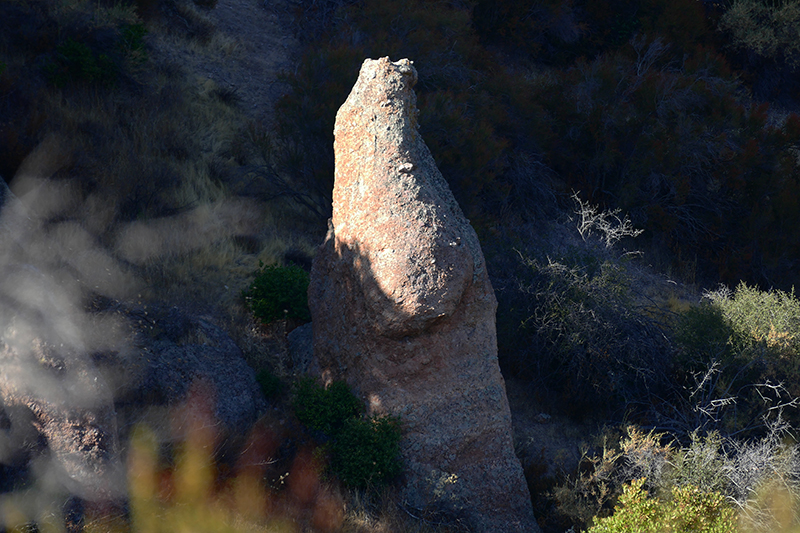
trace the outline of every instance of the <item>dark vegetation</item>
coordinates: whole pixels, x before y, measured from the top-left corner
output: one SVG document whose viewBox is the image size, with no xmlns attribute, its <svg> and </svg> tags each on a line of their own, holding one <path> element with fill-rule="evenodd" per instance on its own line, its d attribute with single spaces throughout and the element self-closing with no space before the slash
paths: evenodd
<svg viewBox="0 0 800 533">
<path fill-rule="evenodd" d="M 378 488 L 395 479 L 402 470 L 399 445 L 401 434 L 400 420 L 387 416 L 364 416 L 364 404 L 355 397 L 344 382 L 334 382 L 325 388 L 319 385 L 312 378 L 305 378 L 298 381 L 295 386 L 293 404 L 297 418 L 309 428 L 317 433 L 321 441 L 328 444 L 323 450 L 329 453 L 331 470 L 345 485 L 356 488 Z"/>
<path fill-rule="evenodd" d="M 347 94 L 364 57 L 409 57 L 417 62 L 421 132 L 461 205 L 481 232 L 495 225 L 534 220 L 565 206 L 572 189 L 596 206 L 623 209 L 645 233 L 641 240 L 669 252 L 673 268 L 685 268 L 689 262 L 700 277 L 734 284 L 739 280 L 787 289 L 796 281 L 798 192 L 797 145 L 800 140 L 800 118 L 795 114 L 771 114 L 769 101 L 754 99 L 751 80 L 769 83 L 754 71 L 768 62 L 784 74 L 773 79 L 770 89 L 795 98 L 797 50 L 790 29 L 790 7 L 772 8 L 768 2 L 738 17 L 696 0 L 491 2 L 354 2 L 309 2 L 298 7 L 299 35 L 307 44 L 299 69 L 286 78 L 294 90 L 280 105 L 281 126 L 279 136 L 298 144 L 304 156 L 301 177 L 312 189 L 321 179 L 329 189 L 332 172 L 332 128 L 336 110 Z M 776 11 L 781 24 L 761 53 L 740 34 L 769 23 L 758 13 Z"/>
<path fill-rule="evenodd" d="M 595 517 L 609 516 L 618 497 L 624 506 L 613 521 L 597 521 L 596 531 L 660 530 L 665 520 L 676 530 L 731 531 L 733 507 L 749 516 L 748 529 L 777 528 L 758 495 L 772 482 L 794 487 L 798 480 L 793 460 L 779 463 L 795 449 L 781 443 L 798 421 L 794 340 L 799 317 L 791 287 L 797 282 L 800 127 L 798 84 L 797 2 L 606 1 L 452 1 L 373 2 L 327 0 L 296 6 L 297 33 L 306 47 L 298 70 L 286 76 L 293 91 L 278 105 L 281 119 L 274 146 L 292 139 L 291 157 L 304 154 L 296 175 L 304 191 L 331 187 L 333 120 L 365 57 L 411 58 L 419 70 L 420 129 L 441 170 L 483 240 L 500 306 L 498 324 L 501 364 L 507 375 L 528 380 L 538 403 L 572 418 L 638 425 L 659 432 L 607 438 L 606 445 L 587 453 L 579 474 L 550 484 L 549 499 L 534 497 L 541 523 L 549 532 L 590 525 Z M 738 286 L 707 293 L 701 302 L 683 301 L 663 285 L 659 296 L 647 293 L 638 257 L 619 245 L 645 250 L 648 262 L 690 284 Z M 762 476 L 746 493 L 739 491 L 742 463 L 760 460 Z M 580 235 L 566 235 L 547 221 L 570 219 Z M 623 487 L 640 476 L 647 481 L 633 485 L 623 497 Z M 633 227 L 645 231 L 633 242 Z"/>
<path fill-rule="evenodd" d="M 307 297 L 309 281 L 309 273 L 294 264 L 285 267 L 277 265 L 265 265 L 261 263 L 253 281 L 248 290 L 243 291 L 243 296 L 254 316 L 265 323 L 273 322 L 277 320 L 288 319 L 309 322 L 311 318 Z"/>
<path fill-rule="evenodd" d="M 214 27 L 203 14 L 215 1 L 147 0 L 117 4 L 100 0 L 84 4 L 31 1 L 0 1 L 0 176 L 11 181 L 32 149 L 51 138 L 51 178 L 75 185 L 79 207 L 71 215 L 111 247 L 118 225 L 172 215 L 225 198 L 237 176 L 260 177 L 265 188 L 254 195 L 278 210 L 280 198 L 300 206 L 294 225 L 319 231 L 329 213 L 333 171 L 333 120 L 366 57 L 411 58 L 417 65 L 421 132 L 458 200 L 482 238 L 498 300 L 498 349 L 505 375 L 526 381 L 537 404 L 555 414 L 609 425 L 586 452 L 578 470 L 549 476 L 528 468 L 538 520 L 547 532 L 594 527 L 592 531 L 658 530 L 653 517 L 677 530 L 728 531 L 733 510 L 742 530 L 789 531 L 800 519 L 800 461 L 793 431 L 800 423 L 796 404 L 800 391 L 800 304 L 794 294 L 800 250 L 800 122 L 800 5 L 797 1 L 590 0 L 312 0 L 288 8 L 303 49 L 295 69 L 283 77 L 292 90 L 279 102 L 275 132 L 242 117 L 234 92 L 199 86 L 160 53 L 167 37 L 193 46 L 214 47 Z M 289 401 L 276 370 L 263 362 L 256 365 L 263 390 L 280 412 L 307 426 L 281 434 L 290 444 L 281 457 L 304 457 L 296 444 L 306 438 L 326 445 L 307 464 L 328 463 L 328 472 L 351 488 L 382 485 L 397 476 L 398 421 L 363 417 L 363 406 L 339 383 L 325 389 L 301 380 Z M 265 266 L 249 287 L 250 308 L 260 322 L 308 319 L 307 309 L 298 298 L 306 281 L 301 268 Z M 180 513 L 180 494 L 160 497 L 158 460 L 146 455 L 152 439 L 144 434 L 141 460 L 154 478 L 130 491 L 175 526 L 199 519 Z M 691 301 L 662 283 L 650 292 L 652 278 L 633 246 L 660 271 L 695 287 L 721 287 Z M 198 282 L 191 270 L 184 283 L 196 292 Z M 155 294 L 164 277 L 150 276 Z"/>
<path fill-rule="evenodd" d="M 110 222 L 175 214 L 208 199 L 208 193 L 186 195 L 186 161 L 198 154 L 209 154 L 196 160 L 195 175 L 187 179 L 197 182 L 213 182 L 224 171 L 219 162 L 220 154 L 211 154 L 205 140 L 226 134 L 237 127 L 232 116 L 220 111 L 214 119 L 198 109 L 226 105 L 214 94 L 188 90 L 185 74 L 160 60 L 153 62 L 147 49 L 161 46 L 160 40 L 150 40 L 147 27 L 186 27 L 169 23 L 179 13 L 188 26 L 201 25 L 203 16 L 192 3 L 167 2 L 145 21 L 136 12 L 147 11 L 146 3 L 102 3 L 87 5 L 33 0 L 2 2 L 0 9 L 3 30 L 0 36 L 0 54 L 5 66 L 0 77 L 0 176 L 10 182 L 25 157 L 49 134 L 63 140 L 58 152 L 70 155 L 55 162 L 50 170 L 56 179 L 69 179 L 83 201 L 92 198 L 103 203 Z M 186 38 L 205 43 L 213 30 L 209 24 L 206 33 L 189 29 Z M 181 131 L 194 132 L 192 137 Z"/>
</svg>

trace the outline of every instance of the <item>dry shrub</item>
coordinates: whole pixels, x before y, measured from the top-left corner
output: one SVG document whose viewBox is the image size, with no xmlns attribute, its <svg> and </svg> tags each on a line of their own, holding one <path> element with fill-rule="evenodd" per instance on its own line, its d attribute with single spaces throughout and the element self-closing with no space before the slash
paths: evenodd
<svg viewBox="0 0 800 533">
<path fill-rule="evenodd" d="M 555 488 L 550 495 L 556 503 L 560 518 L 577 527 L 585 527 L 590 524 L 612 524 L 619 520 L 634 520 L 634 516 L 625 514 L 634 510 L 625 510 L 615 521 L 607 521 L 618 499 L 635 480 L 643 491 L 641 503 L 666 509 L 676 500 L 675 490 L 693 491 L 698 495 L 720 495 L 735 514 L 739 530 L 750 532 L 791 531 L 800 515 L 800 466 L 798 446 L 789 437 L 786 424 L 779 421 L 769 425 L 767 434 L 760 438 L 748 440 L 722 437 L 715 433 L 703 436 L 698 432 L 691 434 L 687 443 L 681 446 L 676 439 L 666 444 L 669 439 L 665 434 L 647 433 L 629 426 L 622 437 L 608 430 L 603 434 L 600 446 L 584 457 L 580 471 Z"/>
<path fill-rule="evenodd" d="M 796 95 L 796 84 L 800 76 L 800 3 L 793 1 L 767 2 L 762 0 L 734 0 L 720 18 L 718 27 L 727 40 L 726 45 L 734 60 L 745 68 L 746 77 L 758 97 L 770 100 L 777 97 Z"/>
<path fill-rule="evenodd" d="M 533 381 L 539 389 L 556 398 L 553 407 L 578 417 L 602 413 L 608 414 L 648 403 L 649 393 L 663 389 L 670 358 L 670 347 L 658 324 L 635 303 L 630 291 L 631 280 L 624 263 L 596 256 L 590 251 L 573 250 L 573 255 L 556 260 L 523 259 L 517 273 L 516 285 L 501 292 L 501 315 L 498 319 L 500 332 L 515 344 L 509 346 L 504 339 L 500 362 L 506 370 Z"/>
<path fill-rule="evenodd" d="M 799 371 L 796 360 L 800 304 L 792 292 L 762 291 L 742 283 L 733 292 L 723 286 L 716 291 L 708 292 L 703 303 L 686 311 L 677 324 L 676 333 L 679 349 L 674 380 L 676 384 L 671 410 L 660 409 L 659 423 L 677 434 L 687 434 L 693 430 L 718 431 L 726 435 L 763 435 L 773 421 L 783 418 L 796 425 L 800 417 L 797 410 L 800 391 L 796 384 Z"/>
<path fill-rule="evenodd" d="M 565 517 L 570 524 L 585 526 L 591 523 L 594 518 L 609 516 L 625 484 L 633 480 L 646 476 L 648 490 L 658 490 L 672 450 L 669 445 L 662 444 L 664 435 L 651 432 L 646 434 L 632 425 L 625 429 L 623 434 L 611 429 L 605 429 L 602 435 L 594 438 L 599 442 L 593 452 L 585 451 L 578 473 L 553 489 L 550 495 L 557 504 L 557 513 Z"/>
</svg>

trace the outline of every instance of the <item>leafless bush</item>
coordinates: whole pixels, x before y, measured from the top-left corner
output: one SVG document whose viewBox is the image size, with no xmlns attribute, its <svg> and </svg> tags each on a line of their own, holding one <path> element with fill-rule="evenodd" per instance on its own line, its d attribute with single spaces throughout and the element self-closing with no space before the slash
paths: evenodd
<svg viewBox="0 0 800 533">
<path fill-rule="evenodd" d="M 782 419 L 784 410 L 797 408 L 799 399 L 791 395 L 782 383 L 774 383 L 767 379 L 760 383 L 751 383 L 745 377 L 756 362 L 745 364 L 733 373 L 725 372 L 719 361 L 714 361 L 705 370 L 689 372 L 690 383 L 682 385 L 673 384 L 673 396 L 668 400 L 661 398 L 654 402 L 652 416 L 657 428 L 671 433 L 684 440 L 696 432 L 706 435 L 717 431 L 729 437 L 763 434 L 775 420 Z"/>
<path fill-rule="evenodd" d="M 239 171 L 241 183 L 237 189 L 242 194 L 255 195 L 266 200 L 284 198 L 304 207 L 322 221 L 330 216 L 332 201 L 330 188 L 314 178 L 312 169 L 304 151 L 294 140 L 283 137 L 277 137 L 255 126 L 250 131 L 251 142 L 255 147 L 260 164 L 242 166 Z"/>
<path fill-rule="evenodd" d="M 608 260 L 602 262 L 588 252 L 583 257 L 577 250 L 574 257 L 566 257 L 559 261 L 551 260 L 523 259 L 513 296 L 507 291 L 503 296 L 504 306 L 513 306 L 516 318 L 503 316 L 499 327 L 506 328 L 506 320 L 519 320 L 513 333 L 522 343 L 513 353 L 503 353 L 503 362 L 509 370 L 534 381 L 558 398 L 561 409 L 584 416 L 592 411 L 644 405 L 652 391 L 663 390 L 671 351 L 668 340 L 655 321 L 637 307 L 630 295 L 630 279 L 624 265 Z"/>
<path fill-rule="evenodd" d="M 741 284 L 735 293 L 724 287 L 705 295 L 704 303 L 683 313 L 675 327 L 675 338 L 678 348 L 671 396 L 654 402 L 654 421 L 659 428 L 684 438 L 695 430 L 706 434 L 716 431 L 725 436 L 758 436 L 768 433 L 768 425 L 781 417 L 797 423 L 797 408 L 800 404 L 796 383 L 798 368 L 795 363 L 798 346 L 796 342 L 800 304 L 792 293 L 777 291 L 764 292 Z"/>
<path fill-rule="evenodd" d="M 607 248 L 613 247 L 617 242 L 626 237 L 636 237 L 644 231 L 635 228 L 627 215 L 621 218 L 619 214 L 621 210 L 617 209 L 602 211 L 596 206 L 592 206 L 588 202 L 584 203 L 580 198 L 578 192 L 573 192 L 572 198 L 578 206 L 575 212 L 579 217 L 577 228 L 584 241 L 588 240 L 596 231 Z"/>
</svg>

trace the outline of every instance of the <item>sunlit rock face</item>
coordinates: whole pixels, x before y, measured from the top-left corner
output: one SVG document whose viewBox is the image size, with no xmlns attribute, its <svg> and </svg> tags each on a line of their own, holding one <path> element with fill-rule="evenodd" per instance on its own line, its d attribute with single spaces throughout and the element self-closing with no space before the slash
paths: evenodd
<svg viewBox="0 0 800 533">
<path fill-rule="evenodd" d="M 414 509 L 444 512 L 464 519 L 475 531 L 538 531 L 520 463 L 514 454 L 509 406 L 497 361 L 495 314 L 497 305 L 477 236 L 462 212 L 417 130 L 416 97 L 412 89 L 418 74 L 408 59 L 393 63 L 384 58 L 365 61 L 353 90 L 337 115 L 334 133 L 336 165 L 332 216 L 327 237 L 313 263 L 309 299 L 313 320 L 314 366 L 326 380 L 345 379 L 367 402 L 371 412 L 399 415 L 405 432 L 401 445 L 406 471 L 403 481 L 405 504 Z"/>
</svg>

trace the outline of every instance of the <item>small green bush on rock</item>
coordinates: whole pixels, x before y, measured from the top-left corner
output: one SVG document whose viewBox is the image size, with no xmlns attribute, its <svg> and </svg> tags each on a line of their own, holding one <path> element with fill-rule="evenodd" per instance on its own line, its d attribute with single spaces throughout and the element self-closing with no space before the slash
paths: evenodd
<svg viewBox="0 0 800 533">
<path fill-rule="evenodd" d="M 283 391 L 284 385 L 283 381 L 277 376 L 267 369 L 264 369 L 257 372 L 256 376 L 256 380 L 260 387 L 264 395 L 268 399 L 276 399 L 281 393 Z"/>
<path fill-rule="evenodd" d="M 296 384 L 293 404 L 297 418 L 308 427 L 329 437 L 335 436 L 342 428 L 347 420 L 361 416 L 364 410 L 362 403 L 352 394 L 346 383 L 338 381 L 332 383 L 327 389 L 320 386 L 311 378 L 303 378 Z"/>
<path fill-rule="evenodd" d="M 295 319 L 308 322 L 311 318 L 307 300 L 307 293 L 309 282 L 309 274 L 299 267 L 292 264 L 285 267 L 277 265 L 265 265 L 260 262 L 260 270 L 256 272 L 256 276 L 248 290 L 243 291 L 243 296 L 248 306 L 255 316 L 266 323 L 286 318 Z"/>
<path fill-rule="evenodd" d="M 333 444 L 333 470 L 339 479 L 348 486 L 362 488 L 375 485 L 382 485 L 392 480 L 401 472 L 401 464 L 398 460 L 399 452 L 399 443 L 401 436 L 399 422 L 395 417 L 350 418 L 346 421 Z"/>
<path fill-rule="evenodd" d="M 303 378 L 295 385 L 293 405 L 297 418 L 309 428 L 322 434 L 324 438 L 329 440 L 330 464 L 331 471 L 347 486 L 358 488 L 376 487 L 387 484 L 401 472 L 402 466 L 399 456 L 399 444 L 401 436 L 400 422 L 396 417 L 382 416 L 363 417 L 364 407 L 361 401 L 351 393 L 345 382 L 334 382 L 327 388 L 320 387 L 312 378 Z"/>
</svg>

